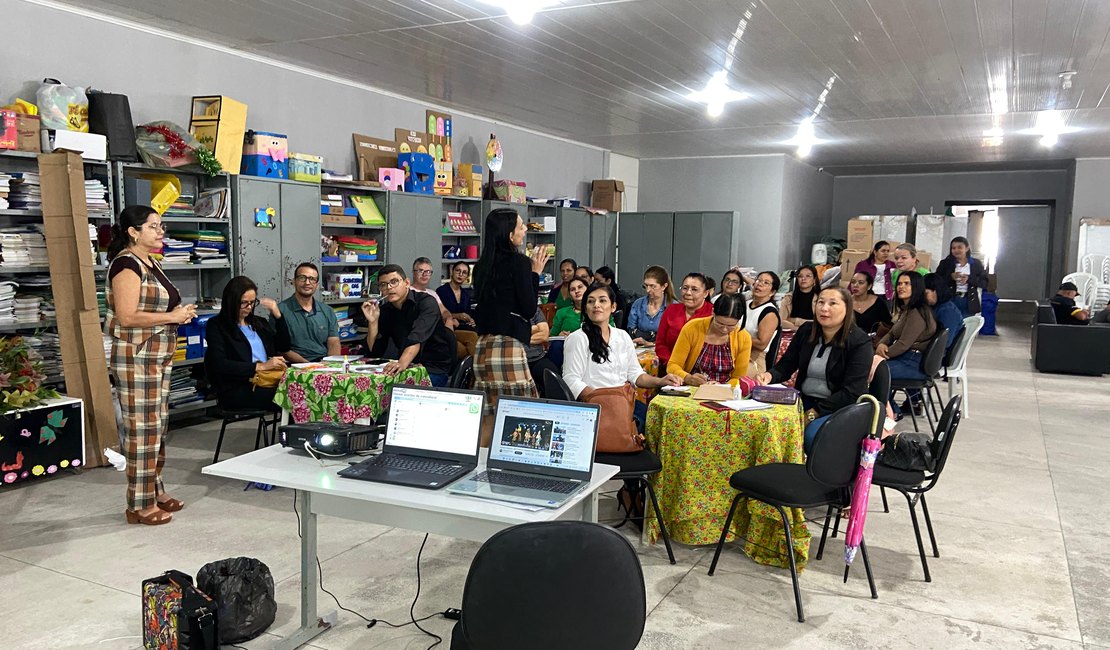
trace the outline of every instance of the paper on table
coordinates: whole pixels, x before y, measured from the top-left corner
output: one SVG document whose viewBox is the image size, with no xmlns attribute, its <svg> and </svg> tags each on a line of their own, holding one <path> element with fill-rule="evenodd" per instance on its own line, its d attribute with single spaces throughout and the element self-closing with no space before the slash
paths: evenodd
<svg viewBox="0 0 1110 650">
<path fill-rule="evenodd" d="M 694 399 L 699 400 L 724 401 L 731 400 L 734 396 L 733 390 L 731 386 L 727 384 L 709 384 L 707 383 L 697 387 Z"/>
<path fill-rule="evenodd" d="M 746 411 L 767 409 L 771 408 L 773 404 L 754 401 L 755 400 L 728 400 L 718 402 L 722 405 L 736 411 Z"/>
</svg>

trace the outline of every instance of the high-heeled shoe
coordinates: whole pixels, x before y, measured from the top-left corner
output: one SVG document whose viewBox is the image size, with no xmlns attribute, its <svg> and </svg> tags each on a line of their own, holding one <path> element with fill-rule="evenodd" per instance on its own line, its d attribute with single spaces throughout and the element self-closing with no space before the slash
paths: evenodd
<svg viewBox="0 0 1110 650">
<path fill-rule="evenodd" d="M 182 501 L 172 498 L 166 500 L 157 502 L 157 507 L 166 512 L 172 513 L 177 512 L 183 509 L 185 505 Z"/>
<path fill-rule="evenodd" d="M 150 514 L 142 516 L 138 511 L 129 510 L 125 510 L 126 519 L 128 524 L 141 524 L 154 526 L 169 523 L 172 519 L 172 514 L 160 509 Z"/>
</svg>

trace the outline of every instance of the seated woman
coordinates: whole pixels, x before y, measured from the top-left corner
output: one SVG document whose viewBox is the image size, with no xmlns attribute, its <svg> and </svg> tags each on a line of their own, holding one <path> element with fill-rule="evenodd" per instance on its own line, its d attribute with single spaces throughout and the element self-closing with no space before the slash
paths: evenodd
<svg viewBox="0 0 1110 650">
<path fill-rule="evenodd" d="M 855 271 L 848 286 L 851 294 L 854 314 L 856 325 L 866 333 L 874 334 L 882 324 L 888 327 L 892 324 L 892 320 L 888 304 L 885 299 L 873 293 L 873 277 L 865 271 Z"/>
<path fill-rule="evenodd" d="M 917 256 L 917 249 L 913 244 L 903 243 L 896 247 L 894 254 L 895 269 L 891 274 L 892 281 L 895 286 L 895 293 L 897 293 L 897 281 L 901 274 L 909 272 L 915 272 L 921 276 L 923 276 L 929 272 L 927 268 L 922 267 L 919 262 Z"/>
<path fill-rule="evenodd" d="M 890 332 L 883 337 L 875 351 L 878 356 L 887 359 L 892 380 L 925 378 L 920 369 L 922 355 L 937 330 L 937 322 L 926 301 L 924 278 L 917 273 L 907 272 L 899 275 L 895 286 L 894 323 Z"/>
<path fill-rule="evenodd" d="M 817 272 L 815 267 L 811 265 L 803 265 L 795 271 L 794 286 L 793 291 L 783 298 L 780 310 L 783 329 L 798 329 L 802 324 L 812 321 L 814 317 L 813 306 L 817 293 Z"/>
<path fill-rule="evenodd" d="M 950 350 L 955 341 L 957 333 L 963 328 L 963 316 L 948 290 L 948 284 L 944 276 L 934 273 L 928 273 L 924 278 L 924 282 L 926 303 L 930 306 L 938 326 L 948 329 L 948 338 L 946 344 L 946 352 Z"/>
<path fill-rule="evenodd" d="M 550 337 L 550 329 L 541 311 L 537 311 L 531 320 L 531 335 L 528 344 L 524 345 L 528 365 L 532 376 L 535 380 L 537 391 L 541 397 L 546 397 L 545 393 L 544 370 L 551 369 L 555 374 L 559 374 L 559 369 L 552 359 L 548 357 L 546 346 Z"/>
<path fill-rule="evenodd" d="M 206 328 L 207 347 L 204 360 L 207 377 L 216 389 L 218 403 L 225 409 L 280 410 L 273 402 L 277 386 L 261 387 L 253 385 L 250 380 L 259 371 L 286 369 L 286 361 L 276 351 L 275 334 L 266 320 L 254 315 L 254 311 L 260 304 L 272 313 L 278 310 L 277 302 L 269 298 L 257 299 L 257 285 L 247 276 L 238 276 L 229 281 L 223 290 L 221 312 L 208 321 Z M 278 319 L 279 327 L 284 327 L 284 319 Z"/>
<path fill-rule="evenodd" d="M 633 338 L 633 342 L 640 346 L 654 342 L 656 337 L 664 310 L 670 305 L 676 302 L 675 296 L 667 270 L 660 266 L 649 266 L 644 273 L 642 287 L 646 295 L 634 301 L 629 311 L 625 329 Z"/>
<path fill-rule="evenodd" d="M 807 422 L 804 437 L 807 451 L 823 419 L 839 409 L 854 403 L 858 397 L 867 392 L 873 354 L 870 338 L 859 327 L 855 326 L 851 295 L 842 287 L 829 287 L 819 293 L 815 308 L 815 322 L 804 324 L 795 335 L 783 357 L 768 371 L 754 377 L 760 385 L 781 382 L 798 373 L 795 385 L 801 394 Z"/>
<path fill-rule="evenodd" d="M 470 267 L 469 263 L 458 261 L 451 266 L 449 282 L 436 288 L 435 292 L 439 297 L 444 307 L 459 324 L 456 330 L 460 329 L 473 331 L 475 323 L 471 313 L 472 307 L 472 289 L 463 285 L 468 284 L 470 279 Z"/>
<path fill-rule="evenodd" d="M 657 336 L 655 353 L 659 360 L 661 371 L 665 371 L 682 328 L 690 319 L 709 317 L 712 313 L 712 306 L 708 301 L 707 279 L 702 273 L 692 272 L 685 277 L 681 286 L 681 301 L 666 308 L 661 319 Z"/>
<path fill-rule="evenodd" d="M 739 294 L 744 284 L 742 276 L 738 268 L 731 268 L 723 274 L 720 285 L 720 293 L 712 297 L 710 301 L 715 304 L 721 296 L 728 295 Z"/>
<path fill-rule="evenodd" d="M 552 322 L 551 330 L 561 336 L 565 336 L 579 329 L 582 322 L 581 310 L 582 306 L 582 300 L 588 286 L 587 282 L 575 276 L 569 283 L 569 290 L 572 300 L 572 304 L 557 311 Z"/>
<path fill-rule="evenodd" d="M 752 286 L 752 299 L 747 305 L 744 326 L 752 339 L 752 350 L 749 363 L 748 376 L 753 377 L 766 370 L 768 353 L 772 363 L 777 356 L 777 350 L 771 351 L 767 349 L 780 327 L 780 317 L 773 299 L 780 285 L 780 279 L 774 272 L 764 271 L 758 274 Z"/>
<path fill-rule="evenodd" d="M 746 314 L 746 306 L 742 297 L 734 293 L 721 295 L 713 307 L 713 317 L 692 319 L 682 328 L 667 367 L 668 373 L 683 379 L 684 385 L 697 386 L 707 383 L 727 383 L 736 388 L 739 379 L 747 373 L 751 348 L 751 336 L 741 325 Z"/>
<path fill-rule="evenodd" d="M 593 273 L 593 281 L 600 284 L 612 286 L 617 296 L 617 309 L 623 313 L 627 319 L 628 310 L 626 302 L 619 287 L 616 283 L 614 270 L 607 266 L 601 266 Z"/>
<path fill-rule="evenodd" d="M 568 289 L 569 289 L 569 280 L 574 276 L 577 265 L 576 261 L 571 258 L 564 258 L 559 265 L 559 269 L 561 281 L 552 287 L 548 295 L 548 303 L 553 303 L 558 310 L 572 304 Z"/>
<path fill-rule="evenodd" d="M 593 271 L 587 266 L 577 266 L 574 272 L 574 277 L 580 278 L 587 286 L 593 283 Z"/>
</svg>

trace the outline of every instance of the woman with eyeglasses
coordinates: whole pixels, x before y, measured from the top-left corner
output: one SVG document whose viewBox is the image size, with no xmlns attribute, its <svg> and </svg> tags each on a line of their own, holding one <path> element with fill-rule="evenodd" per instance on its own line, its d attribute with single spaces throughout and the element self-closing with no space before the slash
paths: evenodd
<svg viewBox="0 0 1110 650">
<path fill-rule="evenodd" d="M 815 267 L 811 265 L 803 265 L 796 270 L 794 276 L 794 286 L 792 292 L 783 298 L 780 312 L 784 329 L 797 329 L 807 322 L 812 322 L 814 318 L 814 303 L 819 292 L 817 272 Z"/>
<path fill-rule="evenodd" d="M 434 290 L 443 305 L 455 320 L 459 323 L 456 329 L 473 330 L 475 322 L 471 314 L 472 306 L 472 289 L 463 285 L 468 284 L 470 277 L 470 265 L 466 262 L 458 261 L 451 266 L 449 282 L 441 285 Z"/>
<path fill-rule="evenodd" d="M 712 315 L 712 305 L 707 301 L 708 291 L 706 277 L 699 272 L 691 272 L 685 276 L 680 287 L 680 302 L 668 306 L 663 312 L 656 339 L 656 355 L 659 359 L 661 371 L 665 371 L 682 329 L 687 322 L 695 318 L 704 318 Z"/>
<path fill-rule="evenodd" d="M 259 371 L 283 371 L 287 366 L 285 359 L 276 351 L 274 331 L 265 319 L 255 315 L 255 309 L 261 305 L 269 312 L 277 309 L 277 302 L 271 298 L 257 298 L 257 285 L 248 277 L 238 276 L 229 281 L 223 291 L 220 313 L 209 320 L 205 328 L 207 344 L 204 360 L 207 377 L 214 386 L 220 406 L 224 408 L 278 410 L 273 400 L 277 387 L 256 387 L 250 381 Z"/>
<path fill-rule="evenodd" d="M 770 351 L 768 347 L 780 328 L 781 324 L 779 313 L 774 298 L 780 286 L 780 279 L 773 271 L 763 271 L 758 274 L 752 286 L 752 299 L 746 306 L 745 327 L 752 339 L 752 352 L 750 357 L 748 375 L 753 377 L 760 373 L 765 372 L 768 366 L 766 355 L 771 354 L 772 366 L 778 350 Z"/>
<path fill-rule="evenodd" d="M 109 368 L 116 381 L 123 418 L 128 478 L 126 520 L 133 524 L 158 525 L 168 523 L 184 503 L 167 495 L 160 472 L 165 462 L 165 434 L 168 422 L 168 403 L 173 355 L 177 346 L 177 327 L 196 318 L 196 305 L 183 305 L 180 292 L 170 281 L 151 254 L 162 246 L 165 229 L 159 214 L 148 206 L 131 206 L 122 210 L 112 228 L 112 237 L 108 247 L 109 262 L 106 286 L 107 317 L 106 330 L 113 340 Z"/>
<path fill-rule="evenodd" d="M 667 270 L 660 266 L 649 266 L 644 273 L 642 287 L 646 295 L 635 300 L 630 308 L 626 325 L 626 329 L 633 338 L 634 344 L 642 346 L 647 345 L 655 341 L 664 309 L 677 302 Z"/>
<path fill-rule="evenodd" d="M 721 291 L 709 300 L 715 304 L 721 296 L 739 294 L 743 285 L 743 279 L 738 268 L 734 267 L 725 272 L 722 277 L 720 285 Z"/>
<path fill-rule="evenodd" d="M 684 385 L 697 386 L 707 383 L 729 384 L 735 388 L 740 378 L 747 373 L 751 348 L 751 336 L 742 326 L 746 311 L 743 297 L 734 293 L 720 295 L 718 300 L 713 306 L 713 315 L 708 318 L 692 319 L 683 327 L 667 367 L 667 372 L 683 379 Z"/>
</svg>

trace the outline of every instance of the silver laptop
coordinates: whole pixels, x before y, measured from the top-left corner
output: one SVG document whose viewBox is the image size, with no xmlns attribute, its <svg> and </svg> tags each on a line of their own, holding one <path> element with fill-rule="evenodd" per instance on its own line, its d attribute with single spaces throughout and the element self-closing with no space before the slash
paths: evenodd
<svg viewBox="0 0 1110 650">
<path fill-rule="evenodd" d="M 482 392 L 400 385 L 393 385 L 383 452 L 337 472 L 341 477 L 431 489 L 439 489 L 474 469 L 477 463 L 484 396 Z"/>
<path fill-rule="evenodd" d="M 504 396 L 499 396 L 487 467 L 480 467 L 447 488 L 452 493 L 550 508 L 557 508 L 590 483 L 599 419 L 599 407 L 593 404 Z"/>
</svg>

